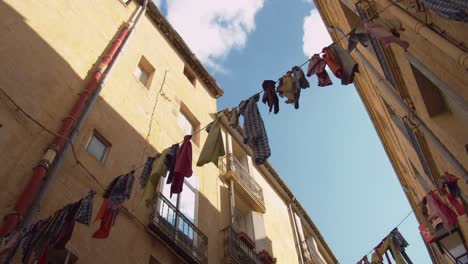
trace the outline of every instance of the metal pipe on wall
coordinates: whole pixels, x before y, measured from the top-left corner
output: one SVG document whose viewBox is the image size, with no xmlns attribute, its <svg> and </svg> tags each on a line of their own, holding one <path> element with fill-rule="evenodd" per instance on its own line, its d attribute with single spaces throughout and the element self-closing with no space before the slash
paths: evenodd
<svg viewBox="0 0 468 264">
<path fill-rule="evenodd" d="M 115 59 L 115 57 L 121 47 L 127 39 L 130 29 L 143 8 L 140 5 L 129 21 L 125 23 L 124 27 L 120 31 L 117 37 L 97 68 L 78 98 L 75 102 L 71 110 L 63 121 L 62 125 L 37 166 L 34 168 L 32 176 L 18 199 L 12 212 L 6 215 L 0 230 L 0 237 L 15 229 L 23 220 L 24 215 L 29 211 L 32 204 L 42 187 L 42 183 L 45 179 L 45 177 L 49 170 L 50 165 L 54 163 L 64 149 L 67 141 L 67 137 L 75 124 L 75 120 L 80 118 L 80 114 L 85 110 L 87 101 L 90 100 L 90 95 L 96 94 L 99 84 L 103 75 Z M 46 188 L 44 192 L 48 192 Z"/>
<path fill-rule="evenodd" d="M 81 129 L 90 113 L 114 66 L 120 57 L 132 34 L 133 34 L 139 21 L 146 11 L 147 0 L 143 5 L 138 7 L 137 11 L 135 12 L 136 20 L 134 15 L 129 23 L 133 24 L 121 46 L 117 51 L 113 59 L 110 63 L 98 86 L 95 91 L 91 96 L 88 103 L 85 107 L 82 114 L 77 121 L 76 125 L 72 130 L 70 136 L 69 141 L 66 141 L 62 151 L 57 156 L 55 161 L 52 165 L 39 191 L 37 196 L 32 205 L 26 213 L 22 226 L 25 227 L 29 226 L 33 221 L 36 214 L 40 211 L 40 207 L 49 189 L 51 184 L 55 178 L 57 173 L 71 148 L 72 143 L 75 141 Z"/>
</svg>

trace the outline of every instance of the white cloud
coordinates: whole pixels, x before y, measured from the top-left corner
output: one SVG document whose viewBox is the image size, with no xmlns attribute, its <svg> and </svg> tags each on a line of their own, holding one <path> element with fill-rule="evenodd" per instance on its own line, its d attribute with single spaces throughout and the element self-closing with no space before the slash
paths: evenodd
<svg viewBox="0 0 468 264">
<path fill-rule="evenodd" d="M 232 49 L 240 49 L 244 47 L 247 41 L 247 35 L 255 29 L 255 16 L 259 10 L 263 7 L 264 0 L 238 0 L 234 1 L 230 0 L 171 0 L 163 1 L 159 0 L 154 3 L 164 4 L 167 11 L 167 17 L 170 22 L 187 43 L 200 60 L 215 70 L 219 70 L 219 64 L 221 60 L 227 56 Z"/>
<path fill-rule="evenodd" d="M 306 56 L 310 57 L 314 54 L 321 52 L 322 48 L 332 43 L 331 38 L 327 30 L 317 9 L 311 9 L 310 15 L 305 17 L 303 27 L 304 32 L 303 39 L 303 51 Z"/>
</svg>

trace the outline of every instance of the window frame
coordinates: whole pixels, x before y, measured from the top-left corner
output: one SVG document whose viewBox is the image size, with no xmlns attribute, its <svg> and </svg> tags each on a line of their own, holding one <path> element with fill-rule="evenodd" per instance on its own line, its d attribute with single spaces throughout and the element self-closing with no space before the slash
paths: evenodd
<svg viewBox="0 0 468 264">
<path fill-rule="evenodd" d="M 194 133 L 200 130 L 201 126 L 200 122 L 198 120 L 195 116 L 183 102 L 181 102 L 179 113 L 179 115 L 177 116 L 178 120 L 180 115 L 183 115 L 188 122 L 189 122 L 192 127 L 192 131 L 190 135 L 192 135 L 192 137 L 191 141 L 198 147 L 200 143 L 200 133 Z M 180 126 L 179 125 L 180 129 L 184 129 Z M 179 124 L 179 119 L 178 121 Z"/>
<path fill-rule="evenodd" d="M 153 65 L 143 56 L 141 56 L 140 60 L 136 66 L 133 71 L 133 75 L 138 81 L 138 82 L 149 90 L 151 86 L 155 71 L 155 69 Z M 148 76 L 147 77 L 145 82 L 141 79 L 141 73 L 143 73 Z M 140 73 L 138 76 L 137 73 L 137 69 Z"/>
<path fill-rule="evenodd" d="M 87 153 L 94 158 L 100 163 L 104 163 L 108 156 L 112 145 L 104 136 L 96 130 L 94 129 L 92 132 L 90 137 L 89 137 L 85 148 Z M 93 143 L 93 138 L 95 138 L 101 143 L 105 146 L 104 151 L 100 159 L 90 152 L 89 147 L 91 143 L 92 141 Z"/>
<path fill-rule="evenodd" d="M 197 76 L 196 75 L 190 67 L 186 65 L 184 65 L 183 73 L 187 80 L 191 83 L 193 87 L 196 87 L 197 80 Z"/>
<path fill-rule="evenodd" d="M 184 189 L 185 191 L 187 187 L 195 194 L 194 201 L 194 216 L 193 223 L 196 227 L 197 226 L 198 220 L 199 190 L 198 192 L 199 179 L 198 177 L 194 172 L 190 178 L 192 178 L 196 179 L 196 185 L 198 186 L 193 186 L 192 183 L 188 182 L 187 178 L 184 178 Z M 166 185 L 168 189 L 170 192 L 170 184 L 166 184 L 167 176 L 166 174 L 166 177 L 161 177 L 159 185 L 160 186 L 156 189 L 177 208 L 177 210 L 184 214 L 184 216 L 190 219 L 184 212 L 180 211 L 180 199 L 181 193 L 183 196 L 183 191 L 179 194 L 175 194 L 176 200 L 175 204 L 173 201 L 170 197 L 166 197 L 164 193 Z M 160 208 L 157 209 L 160 210 Z"/>
</svg>

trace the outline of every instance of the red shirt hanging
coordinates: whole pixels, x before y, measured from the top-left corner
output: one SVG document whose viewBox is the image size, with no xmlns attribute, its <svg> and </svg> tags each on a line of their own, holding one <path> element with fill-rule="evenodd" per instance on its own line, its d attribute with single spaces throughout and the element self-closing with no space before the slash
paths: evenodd
<svg viewBox="0 0 468 264">
<path fill-rule="evenodd" d="M 184 140 L 177 152 L 176 162 L 174 168 L 173 178 L 171 188 L 171 192 L 170 196 L 175 193 L 177 194 L 182 192 L 184 180 L 185 177 L 191 177 L 193 173 L 192 168 L 192 148 L 191 141 L 192 135 L 188 135 L 184 137 Z"/>
</svg>

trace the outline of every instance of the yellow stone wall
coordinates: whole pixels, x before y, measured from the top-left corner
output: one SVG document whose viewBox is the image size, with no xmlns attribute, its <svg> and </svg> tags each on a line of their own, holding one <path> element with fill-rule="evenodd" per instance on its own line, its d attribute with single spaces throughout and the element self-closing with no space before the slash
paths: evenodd
<svg viewBox="0 0 468 264">
<path fill-rule="evenodd" d="M 466 64 L 466 47 L 468 39 L 468 25 L 463 23 L 445 19 L 428 10 L 426 14 L 410 8 L 406 8 L 408 3 L 413 1 L 397 1 L 399 6 L 387 0 L 369 1 L 376 11 L 385 10 L 378 15 L 383 18 L 396 18 L 402 21 L 405 31 L 401 32 L 401 38 L 409 42 L 410 46 L 407 52 L 411 54 L 419 61 L 428 68 L 456 94 L 466 102 L 468 101 L 468 79 Z M 419 221 L 422 216 L 419 210 L 417 204 L 426 194 L 418 180 L 412 166 L 429 181 L 431 180 L 426 175 L 415 149 L 391 118 L 390 113 L 378 91 L 380 86 L 379 79 L 374 77 L 355 53 L 351 53 L 359 64 L 360 73 L 356 76 L 355 85 L 365 105 L 389 156 L 394 168 Z M 415 113 L 433 133 L 447 148 L 465 169 L 468 167 L 468 156 L 464 147 L 468 142 L 468 114 L 461 109 L 451 97 L 445 95 L 444 100 L 450 111 L 430 117 L 427 110 L 428 105 L 423 100 L 421 89 L 416 81 L 407 58 L 403 49 L 395 44 L 384 48 L 392 72 L 397 78 L 398 87 L 404 100 L 414 107 Z M 316 0 L 316 5 L 334 40 L 338 40 L 339 45 L 347 48 L 347 42 L 338 31 L 338 29 L 347 34 L 355 24 L 349 21 L 349 12 L 356 10 L 355 5 L 358 1 L 350 0 Z M 447 171 L 460 177 L 459 185 L 466 194 L 468 187 L 461 175 L 457 175 L 457 171 L 441 154 L 439 149 L 417 129 L 413 128 L 420 136 L 420 142 L 424 155 L 429 162 L 430 169 L 435 178 L 432 182 L 438 183 L 440 175 Z M 359 45 L 358 49 L 380 74 L 384 74 L 374 53 Z M 447 39 L 442 45 L 436 44 L 433 39 L 423 33 L 422 27 Z M 459 226 L 466 240 L 468 233 L 468 227 L 465 216 L 459 216 Z M 394 100 L 390 100 L 390 105 L 398 116 L 406 116 L 402 110 Z M 435 245 L 429 252 L 437 263 L 443 263 Z M 451 57 L 447 54 L 455 50 L 461 54 L 457 59 Z M 432 27 L 426 24 L 426 15 L 428 24 L 433 23 Z M 389 59 L 389 55 L 394 58 L 393 62 Z M 435 184 L 430 187 L 435 189 Z M 414 26 L 417 21 L 419 25 Z"/>
<path fill-rule="evenodd" d="M 94 216 L 102 201 L 103 190 L 115 177 L 143 164 L 146 158 L 182 140 L 184 134 L 176 123 L 181 105 L 185 105 L 203 127 L 214 119 L 208 114 L 216 112 L 216 100 L 198 78 L 194 87 L 183 74 L 184 60 L 167 40 L 149 16 L 145 14 L 109 77 L 91 113 L 74 144 L 75 155 L 85 168 L 77 164 L 73 154 L 69 153 L 44 201 L 37 219 L 50 215 L 56 210 L 85 196 L 90 189 L 97 190 L 94 206 Z M 2 35 L 0 42 L 0 87 L 18 106 L 51 131 L 57 130 L 105 52 L 123 25 L 138 8 L 134 2 L 127 6 L 117 0 L 103 1 L 20 1 L 8 0 L 0 3 L 0 31 Z M 78 263 L 148 263 L 150 254 L 162 263 L 182 263 L 174 252 L 146 230 L 150 212 L 141 201 L 142 192 L 139 188 L 137 178 L 130 201 L 126 202 L 108 239 L 100 240 L 90 238 L 100 223 L 94 223 L 89 227 L 78 224 L 67 248 L 79 258 Z M 6 215 L 12 208 L 53 136 L 28 118 L 1 92 L 0 102 L 0 158 L 3 164 L 0 168 L 0 215 Z M 222 263 L 224 249 L 222 229 L 228 226 L 230 218 L 228 187 L 219 177 L 219 169 L 211 163 L 201 168 L 194 166 L 194 173 L 198 178 L 197 209 L 195 223 L 208 238 L 208 263 Z M 279 263 L 297 263 L 298 259 L 286 201 L 272 184 L 256 171 L 256 178 L 264 190 L 266 209 L 264 216 L 266 234 L 272 241 L 272 253 Z M 99 163 L 85 148 L 94 130 L 112 144 L 105 160 Z M 150 87 L 145 86 L 132 74 L 143 56 L 155 68 Z M 208 133 L 200 132 L 198 145 L 193 144 L 193 158 L 196 162 Z M 332 252 L 321 252 L 331 257 Z"/>
</svg>

